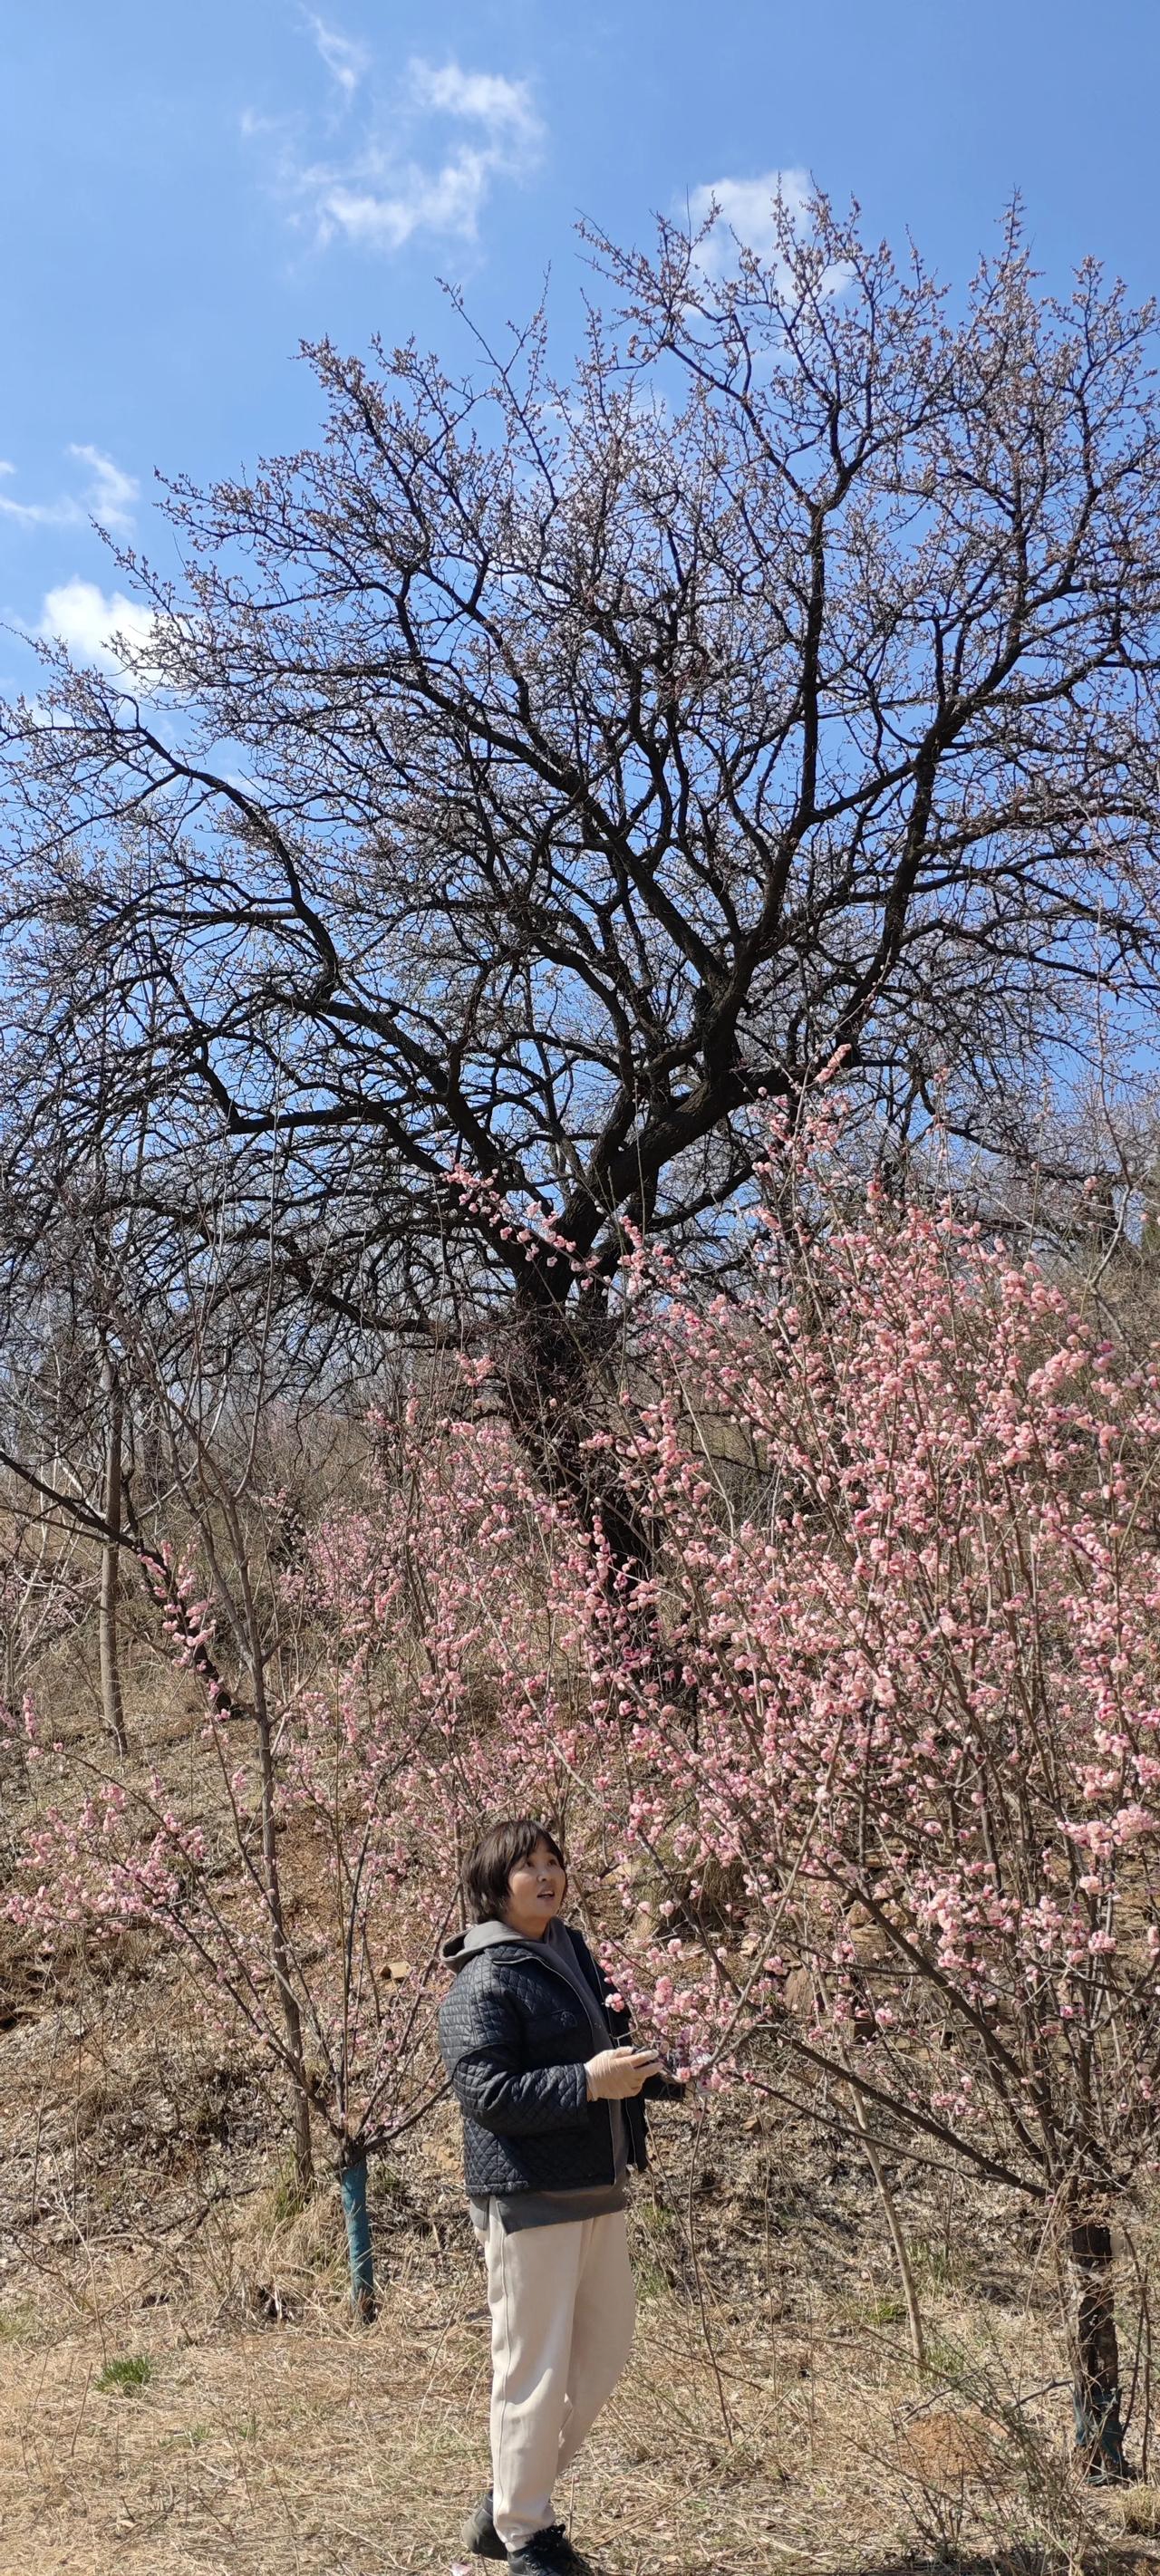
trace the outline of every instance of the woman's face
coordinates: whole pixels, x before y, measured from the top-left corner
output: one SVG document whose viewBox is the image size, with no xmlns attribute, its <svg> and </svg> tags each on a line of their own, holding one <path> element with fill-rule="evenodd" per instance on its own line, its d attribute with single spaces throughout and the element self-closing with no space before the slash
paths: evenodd
<svg viewBox="0 0 1160 2576">
<path fill-rule="evenodd" d="M 527 1937 L 540 1937 L 562 1904 L 566 1886 L 566 1872 L 554 1856 L 545 1838 L 541 1835 L 528 1859 L 516 1863 L 509 1874 L 508 1899 L 503 1912 L 503 1919 L 509 1927 Z"/>
</svg>

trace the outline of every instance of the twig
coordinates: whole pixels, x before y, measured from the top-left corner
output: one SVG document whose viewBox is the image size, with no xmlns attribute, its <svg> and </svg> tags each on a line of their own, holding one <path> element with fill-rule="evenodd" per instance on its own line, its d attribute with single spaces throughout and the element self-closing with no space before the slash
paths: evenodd
<svg viewBox="0 0 1160 2576">
<path fill-rule="evenodd" d="M 857 2083 L 850 2077 L 850 2089 L 854 2117 L 860 2133 L 863 2150 L 876 2184 L 886 2218 L 906 2307 L 912 2354 L 917 2370 L 923 2371 L 926 2359 L 924 2333 L 913 2270 L 895 2199 L 870 2132 L 867 2116 Z"/>
<path fill-rule="evenodd" d="M 703 2335 L 715 2380 L 726 2439 L 732 2444 L 734 2437 L 733 2424 L 708 2320 L 696 2239 L 694 2199 L 698 2137 L 695 2124 L 691 2148 L 687 2202 L 688 2236 Z"/>
</svg>

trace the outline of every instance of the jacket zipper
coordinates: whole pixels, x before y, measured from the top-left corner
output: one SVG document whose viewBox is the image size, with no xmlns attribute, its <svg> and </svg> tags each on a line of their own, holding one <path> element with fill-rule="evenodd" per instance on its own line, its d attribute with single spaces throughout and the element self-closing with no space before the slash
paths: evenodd
<svg viewBox="0 0 1160 2576">
<path fill-rule="evenodd" d="M 575 1989 L 570 1978 L 548 1958 L 536 1958 L 533 1953 L 533 1964 L 549 1970 L 575 1996 Z M 615 2183 L 615 2156 L 613 2146 L 611 2112 L 608 2103 L 599 2106 L 605 2111 L 606 2119 L 610 2165 L 609 2184 Z M 627 2110 L 623 2108 L 622 2115 L 625 2120 L 626 2135 L 630 2134 Z M 607 2025 L 607 2014 L 601 2000 L 592 1989 L 595 1998 L 600 2004 Z M 528 1943 L 524 1946 L 530 1953 L 532 1944 Z M 585 1973 L 577 1960 L 580 1975 Z M 611 2042 L 611 2032 L 609 2028 L 609 2037 Z"/>
</svg>

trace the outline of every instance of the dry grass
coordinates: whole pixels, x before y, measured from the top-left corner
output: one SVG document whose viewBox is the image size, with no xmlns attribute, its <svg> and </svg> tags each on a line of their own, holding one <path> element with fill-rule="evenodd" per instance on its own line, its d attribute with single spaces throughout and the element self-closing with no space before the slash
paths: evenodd
<svg viewBox="0 0 1160 2576">
<path fill-rule="evenodd" d="M 454 2228 L 446 2252 L 415 2235 L 403 2246 L 373 2329 L 346 2321 L 332 2194 L 283 2217 L 277 2188 L 219 2208 L 167 2286 L 154 2253 L 133 2248 L 29 2274 L 0 2310 L 0 2576 L 187 2576 L 405 2576 L 452 2561 L 459 2515 L 486 2479 L 487 2327 L 479 2263 L 466 2227 Z M 1063 2455 L 1058 2400 L 1020 2402 L 1059 2367 L 1046 2323 L 1016 2313 L 988 2332 L 959 2290 L 930 2303 L 940 2360 L 920 2387 L 893 2330 L 821 2297 L 782 2326 L 706 2286 L 711 2355 L 687 2297 L 650 2284 L 649 2234 L 640 2209 L 636 2226 L 643 2292 L 634 2364 L 595 2432 L 562 2505 L 597 2564 L 612 2576 L 755 2576 L 757 2571 L 846 2576 L 922 2566 L 1069 2568 L 1100 2563 L 1119 2533 L 1138 2533 L 1114 2561 L 1121 2570 L 1158 2563 L 1156 2499 L 1145 2488 L 1095 2509 L 1072 2485 Z"/>
<path fill-rule="evenodd" d="M 225 2576 L 277 2576 L 294 2569 L 369 2576 L 448 2563 L 463 2502 L 485 2481 L 486 2329 L 461 2303 L 412 2293 L 395 2295 L 370 2333 L 299 2326 L 193 2341 L 152 2321 L 134 2343 L 154 2364 L 147 2386 L 131 2396 L 96 2391 L 101 2345 L 73 2333 L 37 2350 L 9 2346 L 0 2370 L 3 2410 L 0 2438 L 5 2576 L 36 2567 L 51 2576 L 105 2576 L 125 2568 L 160 2576 L 191 2568 Z M 588 2540 L 621 2567 L 636 2567 L 646 2547 L 659 2567 L 694 2570 L 748 2564 L 756 2451 L 772 2431 L 773 2393 L 748 2391 L 735 2465 L 700 2432 L 698 2374 L 671 2340 L 672 2319 L 647 2323 L 639 2371 L 608 2415 L 569 2502 Z"/>
</svg>

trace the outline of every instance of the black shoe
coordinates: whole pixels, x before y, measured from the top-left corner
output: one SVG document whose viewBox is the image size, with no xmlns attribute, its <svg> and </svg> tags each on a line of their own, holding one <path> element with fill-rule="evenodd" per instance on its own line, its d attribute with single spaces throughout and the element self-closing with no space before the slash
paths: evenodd
<svg viewBox="0 0 1160 2576">
<path fill-rule="evenodd" d="M 508 2553 L 508 2563 L 515 2576 L 593 2576 L 588 2563 L 572 2546 L 563 2523 L 555 2522 L 530 2536 L 517 2548 Z"/>
<path fill-rule="evenodd" d="M 462 2528 L 461 2545 L 472 2554 L 499 2560 L 507 2560 L 508 2553 L 495 2528 L 493 2516 L 493 2492 L 489 2490 Z"/>
</svg>

